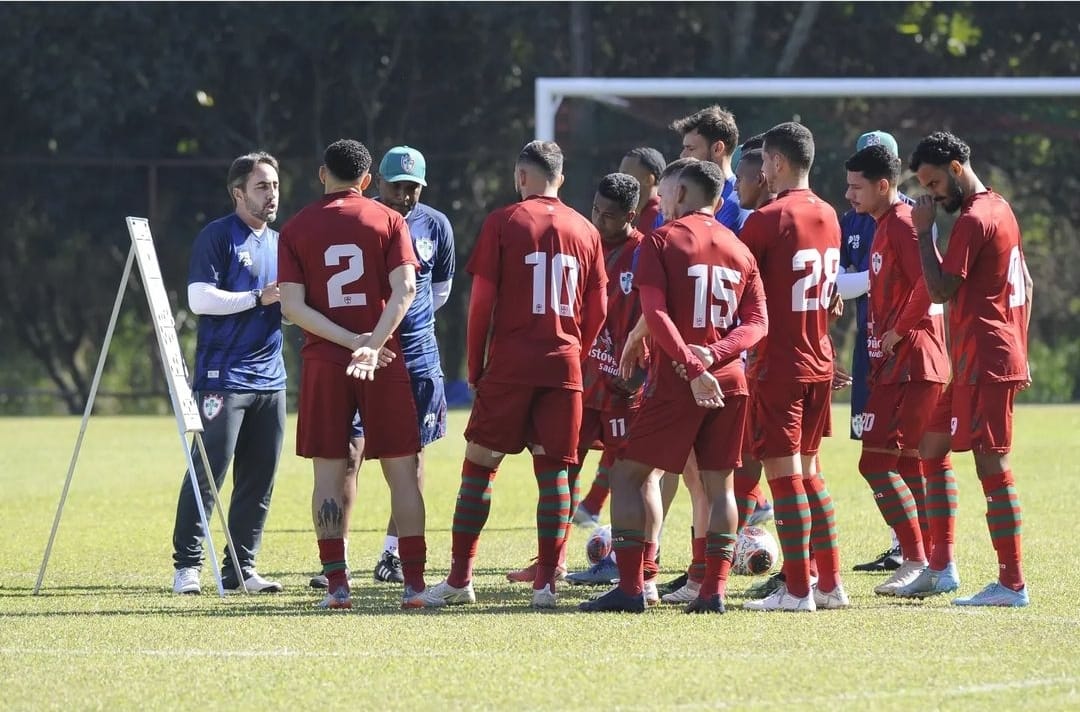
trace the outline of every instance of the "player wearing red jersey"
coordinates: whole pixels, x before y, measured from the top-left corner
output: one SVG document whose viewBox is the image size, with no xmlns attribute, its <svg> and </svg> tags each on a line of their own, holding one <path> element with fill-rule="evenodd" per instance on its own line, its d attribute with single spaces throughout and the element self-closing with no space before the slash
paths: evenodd
<svg viewBox="0 0 1080 712">
<path fill-rule="evenodd" d="M 815 153 L 811 131 L 796 122 L 788 122 L 771 128 L 764 136 L 763 170 L 770 189 L 778 197 L 750 215 L 740 236 L 758 260 L 767 299 L 770 328 L 768 337 L 758 346 L 751 420 L 754 431 L 754 451 L 763 464 L 773 497 L 776 525 L 784 558 L 784 584 L 768 597 L 744 604 L 748 609 L 812 611 L 819 607 L 840 608 L 849 604 L 839 578 L 839 562 L 832 500 L 814 462 L 828 420 L 833 374 L 833 352 L 828 330 L 829 315 L 839 264 L 839 229 L 835 211 L 809 189 L 808 177 Z M 809 550 L 812 539 L 819 580 L 811 592 Z"/>
<path fill-rule="evenodd" d="M 643 241 L 636 278 L 644 315 L 658 353 L 653 360 L 648 390 L 622 459 L 617 462 L 612 473 L 613 538 L 620 577 L 619 586 L 596 599 L 580 604 L 581 611 L 644 611 L 644 536 L 645 512 L 639 492 L 642 482 L 655 469 L 679 471 L 693 451 L 710 500 L 705 573 L 698 597 L 685 608 L 688 613 L 724 612 L 723 597 L 735 542 L 736 513 L 731 471 L 738 464 L 747 409 L 745 376 L 739 358 L 740 352 L 760 339 L 766 329 L 763 292 L 754 259 L 746 248 L 713 216 L 725 181 L 719 166 L 706 162 L 695 162 L 663 180 L 674 182 L 677 220 L 658 229 Z"/>
<path fill-rule="evenodd" d="M 659 183 L 662 174 L 667 164 L 662 154 L 656 149 L 648 147 L 637 147 L 624 154 L 619 166 L 619 172 L 633 176 L 639 182 L 639 198 L 636 210 L 635 227 L 644 234 L 648 234 L 654 229 L 663 223 L 663 216 L 660 208 Z"/>
<path fill-rule="evenodd" d="M 402 215 L 361 195 L 370 180 L 371 156 L 358 141 L 340 140 L 327 147 L 319 174 L 326 195 L 297 214 L 283 227 L 279 247 L 279 273 L 283 314 L 304 330 L 303 365 L 297 431 L 297 454 L 313 459 L 315 480 L 312 501 L 313 519 L 329 593 L 321 605 L 328 608 L 351 608 L 344 539 L 343 507 L 349 437 L 354 413 L 380 412 L 367 431 L 367 455 L 379 459 L 391 491 L 392 514 L 398 527 L 405 586 L 402 608 L 441 605 L 441 600 L 425 601 L 424 565 L 426 557 L 424 502 L 417 482 L 417 453 L 421 449 L 409 379 L 402 360 L 392 360 L 376 373 L 384 347 L 401 352 L 394 332 L 414 297 L 417 260 Z"/>
<path fill-rule="evenodd" d="M 923 474 L 917 466 L 919 446 L 933 411 L 927 406 L 940 400 L 950 376 L 944 341 L 944 326 L 941 306 L 932 305 L 922 275 L 917 235 L 911 219 L 911 207 L 900 198 L 897 189 L 902 162 L 887 146 L 877 143 L 859 151 L 847 160 L 847 198 L 856 212 L 874 217 L 876 224 L 869 260 L 868 338 L 869 370 L 869 393 L 862 415 L 862 453 L 858 469 L 873 491 L 875 503 L 899 540 L 903 562 L 887 580 L 873 590 L 880 595 L 892 595 L 917 579 L 927 565 L 926 553 L 930 533 L 921 531 L 919 508 L 925 508 Z M 901 456 L 916 464 L 915 468 L 902 466 Z"/>
<path fill-rule="evenodd" d="M 1008 456 L 1011 449 L 1013 403 L 1016 393 L 1030 383 L 1027 355 L 1027 334 L 1032 284 L 1024 259 L 1020 230 L 1011 207 L 1002 197 L 985 187 L 970 165 L 970 147 L 948 132 L 936 132 L 923 139 L 914 150 L 909 166 L 929 193 L 918 200 L 912 216 L 918 234 L 923 273 L 931 299 L 936 303 L 949 303 L 949 337 L 953 376 L 949 414 L 953 451 L 973 451 L 976 469 L 987 504 L 986 518 L 999 566 L 999 578 L 974 595 L 955 599 L 954 605 L 1026 606 L 1030 602 L 1021 567 L 1021 509 Z M 961 212 L 950 234 L 946 253 L 940 261 L 931 234 L 936 208 L 939 202 L 947 212 Z M 945 590 L 933 562 L 924 575 L 899 593 L 937 593 Z"/>
<path fill-rule="evenodd" d="M 452 564 L 448 579 L 431 590 L 449 604 L 475 602 L 471 580 L 478 539 L 490 510 L 491 484 L 504 455 L 530 447 L 539 490 L 537 513 L 538 557 L 533 584 L 533 607 L 555 607 L 555 573 L 570 522 L 568 467 L 576 461 L 581 420 L 582 363 L 585 349 L 594 342 L 606 315 L 606 279 L 600 237 L 591 223 L 558 199 L 563 161 L 561 149 L 552 142 L 532 141 L 518 155 L 514 176 L 522 201 L 495 211 L 486 218 L 467 268 L 474 277 L 468 323 L 468 379 L 477 393 L 465 435 L 468 442 L 453 522 Z"/>
</svg>

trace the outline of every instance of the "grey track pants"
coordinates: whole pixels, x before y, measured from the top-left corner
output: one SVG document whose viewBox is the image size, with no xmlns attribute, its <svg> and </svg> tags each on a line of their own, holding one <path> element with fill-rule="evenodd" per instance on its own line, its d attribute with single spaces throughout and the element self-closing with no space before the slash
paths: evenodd
<svg viewBox="0 0 1080 712">
<path fill-rule="evenodd" d="M 284 434 L 286 400 L 284 391 L 260 392 L 222 392 L 197 394 L 204 427 L 203 437 L 210 467 L 219 490 L 222 485 L 231 461 L 233 465 L 233 487 L 228 514 L 228 524 L 237 552 L 237 557 L 245 575 L 253 569 L 269 507 Z M 190 477 L 185 471 L 179 497 L 173 535 L 174 563 L 176 569 L 201 566 L 204 534 L 193 493 Z M 192 453 L 203 502 L 209 520 L 214 502 L 197 448 L 193 446 Z M 209 395 L 221 397 L 220 407 L 209 409 L 216 414 L 209 419 L 204 402 Z M 227 551 L 222 561 L 223 572 L 232 573 L 233 566 Z"/>
</svg>

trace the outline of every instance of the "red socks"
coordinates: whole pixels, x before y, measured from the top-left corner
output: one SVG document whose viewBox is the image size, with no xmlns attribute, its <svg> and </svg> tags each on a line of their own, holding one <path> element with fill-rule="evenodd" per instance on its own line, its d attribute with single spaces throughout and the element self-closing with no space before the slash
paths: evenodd
<svg viewBox="0 0 1080 712">
<path fill-rule="evenodd" d="M 473 563 L 477 553 L 478 538 L 490 512 L 491 484 L 496 474 L 496 470 L 483 467 L 466 459 L 463 463 L 461 483 L 453 516 L 452 531 L 452 555 L 451 568 L 447 580 L 449 585 L 459 588 L 463 587 L 471 581 Z"/>
<path fill-rule="evenodd" d="M 784 558 L 783 570 L 785 575 L 785 584 L 792 595 L 803 597 L 809 595 L 809 544 L 811 525 L 810 510 L 802 476 L 793 474 L 768 480 L 773 497 L 774 517 L 781 548 Z"/>
<path fill-rule="evenodd" d="M 349 590 L 344 538 L 317 539 L 322 570 L 328 581 L 328 592 L 333 593 L 343 588 Z"/>
<path fill-rule="evenodd" d="M 423 591 L 425 587 L 424 575 L 426 560 L 426 540 L 424 536 L 399 537 L 399 552 L 405 584 L 415 592 Z"/>
</svg>

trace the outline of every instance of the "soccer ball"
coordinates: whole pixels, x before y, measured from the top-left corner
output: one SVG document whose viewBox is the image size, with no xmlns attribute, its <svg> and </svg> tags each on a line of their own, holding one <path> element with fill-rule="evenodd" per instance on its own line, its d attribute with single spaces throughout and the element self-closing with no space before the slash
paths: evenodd
<svg viewBox="0 0 1080 712">
<path fill-rule="evenodd" d="M 765 529 L 760 527 L 746 525 L 739 534 L 736 542 L 732 567 L 733 572 L 740 575 L 761 575 L 770 571 L 779 559 L 779 547 L 773 536 Z"/>
<path fill-rule="evenodd" d="M 586 542 L 586 555 L 590 565 L 594 565 L 613 554 L 613 546 L 610 525 L 605 525 L 594 529 L 590 535 Z"/>
</svg>

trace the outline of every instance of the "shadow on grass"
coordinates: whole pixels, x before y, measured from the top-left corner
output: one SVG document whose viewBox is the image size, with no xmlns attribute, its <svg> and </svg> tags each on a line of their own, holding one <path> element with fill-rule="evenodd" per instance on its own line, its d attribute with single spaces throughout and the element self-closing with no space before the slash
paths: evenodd
<svg viewBox="0 0 1080 712">
<path fill-rule="evenodd" d="M 484 533 L 493 532 L 517 532 L 524 531 L 535 532 L 535 525 L 526 525 L 518 527 L 484 527 Z M 314 530 L 310 528 L 296 529 L 267 527 L 264 533 L 292 534 L 311 534 L 314 538 Z M 350 528 L 350 534 L 375 533 L 381 534 L 385 533 L 385 526 L 381 527 L 367 528 Z M 427 527 L 425 532 L 430 533 L 436 532 L 445 533 L 452 532 L 450 527 Z"/>
</svg>

